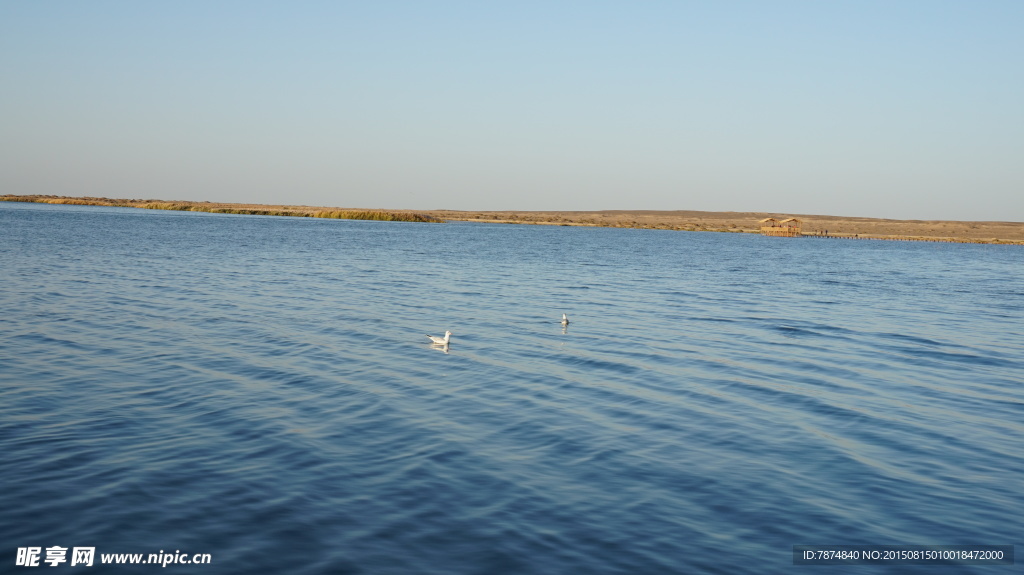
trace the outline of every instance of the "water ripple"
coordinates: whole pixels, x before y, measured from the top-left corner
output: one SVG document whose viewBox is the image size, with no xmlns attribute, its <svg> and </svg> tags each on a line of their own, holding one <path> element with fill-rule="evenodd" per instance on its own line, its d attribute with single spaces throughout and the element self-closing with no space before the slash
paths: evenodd
<svg viewBox="0 0 1024 575">
<path fill-rule="evenodd" d="M 95 545 L 99 552 L 150 553 L 171 549 L 214 554 L 208 572 L 367 573 L 790 573 L 792 545 L 812 543 L 1012 543 L 1024 527 L 1016 503 L 1024 487 L 1021 298 L 1024 278 L 1018 250 L 953 244 L 929 250 L 909 243 L 789 241 L 745 235 L 532 226 L 432 225 L 309 220 L 0 203 L 0 263 L 5 271 L 0 302 L 0 445 L 4 452 L 1 536 L 10 546 Z M 422 335 L 455 331 L 449 350 L 433 349 Z M 565 330 L 557 321 L 565 311 L 573 320 Z"/>
</svg>

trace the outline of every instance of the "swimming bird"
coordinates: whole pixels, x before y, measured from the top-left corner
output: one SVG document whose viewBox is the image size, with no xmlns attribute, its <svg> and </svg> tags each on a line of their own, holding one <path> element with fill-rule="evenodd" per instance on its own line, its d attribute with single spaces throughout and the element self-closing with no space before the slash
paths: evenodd
<svg viewBox="0 0 1024 575">
<path fill-rule="evenodd" d="M 432 344 L 439 345 L 447 345 L 450 340 L 450 336 L 453 335 L 451 331 L 446 331 L 444 338 L 428 335 L 425 337 L 431 338 Z"/>
<path fill-rule="evenodd" d="M 561 324 L 564 326 L 569 324 L 569 319 L 568 319 L 566 314 L 564 312 L 562 315 Z"/>
</svg>

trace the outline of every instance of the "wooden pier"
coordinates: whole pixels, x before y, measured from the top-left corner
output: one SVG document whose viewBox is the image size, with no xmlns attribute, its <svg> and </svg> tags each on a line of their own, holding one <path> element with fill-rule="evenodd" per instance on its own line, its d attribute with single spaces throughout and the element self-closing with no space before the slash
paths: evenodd
<svg viewBox="0 0 1024 575">
<path fill-rule="evenodd" d="M 902 236 L 884 235 L 841 233 L 827 233 L 810 232 L 802 234 L 805 237 L 827 239 L 874 240 L 916 242 L 951 243 L 976 244 L 985 244 L 1020 245 L 1019 241 L 1009 240 L 1001 240 L 997 238 L 993 238 L 988 240 L 983 240 L 964 238 L 941 237 Z"/>
</svg>

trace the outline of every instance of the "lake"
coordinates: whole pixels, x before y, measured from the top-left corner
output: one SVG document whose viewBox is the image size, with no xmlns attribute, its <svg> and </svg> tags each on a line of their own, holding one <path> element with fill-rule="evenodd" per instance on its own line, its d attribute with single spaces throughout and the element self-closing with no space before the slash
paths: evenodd
<svg viewBox="0 0 1024 575">
<path fill-rule="evenodd" d="M 1020 544 L 1024 524 L 1024 249 L 1019 246 L 776 238 L 744 234 L 466 223 L 426 224 L 249 216 L 0 202 L 0 539 L 8 570 L 23 547 L 95 547 L 97 565 L 101 554 L 210 554 L 210 565 L 169 565 L 170 573 L 500 574 L 505 573 L 822 573 L 829 567 L 793 566 L 793 545 Z M 842 567 L 842 573 L 933 572 L 931 566 Z M 1004 573 L 1013 567 L 949 566 L 942 573 Z M 424 334 L 441 335 L 453 331 L 449 348 L 432 346 Z M 119 566 L 109 571 L 154 573 L 155 566 Z"/>
</svg>

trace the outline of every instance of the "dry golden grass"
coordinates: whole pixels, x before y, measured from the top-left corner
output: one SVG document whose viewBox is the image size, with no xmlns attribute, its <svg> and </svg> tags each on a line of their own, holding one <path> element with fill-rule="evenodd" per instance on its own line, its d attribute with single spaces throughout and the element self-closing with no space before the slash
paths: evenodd
<svg viewBox="0 0 1024 575">
<path fill-rule="evenodd" d="M 421 214 L 400 212 L 347 210 L 319 210 L 312 213 L 312 217 L 338 219 L 347 219 L 389 221 L 432 222 L 439 222 L 443 220 Z"/>
<path fill-rule="evenodd" d="M 441 220 L 428 215 L 404 211 L 364 210 L 333 210 L 296 206 L 267 206 L 247 204 L 231 204 L 200 202 L 94 198 L 75 198 L 44 196 L 20 196 L 6 195 L 0 197 L 0 201 L 15 201 L 54 204 L 87 205 L 181 211 L 250 215 L 305 217 L 391 221 L 422 222 L 441 222 Z"/>
</svg>

